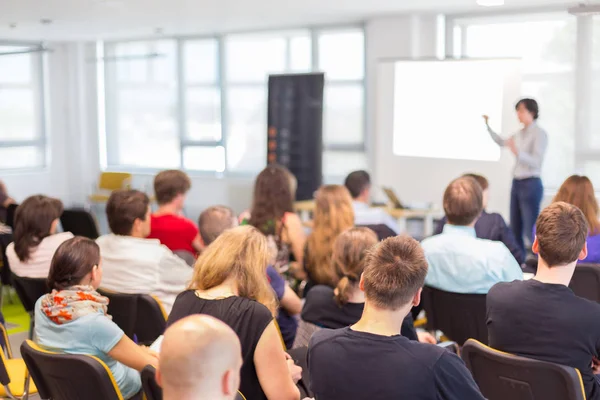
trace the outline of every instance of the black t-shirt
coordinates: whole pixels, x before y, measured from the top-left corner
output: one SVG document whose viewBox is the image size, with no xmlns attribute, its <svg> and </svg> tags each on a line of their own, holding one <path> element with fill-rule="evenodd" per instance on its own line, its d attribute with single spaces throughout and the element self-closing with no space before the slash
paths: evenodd
<svg viewBox="0 0 600 400">
<path fill-rule="evenodd" d="M 304 321 L 311 323 L 323 328 L 336 329 L 347 327 L 356 323 L 360 320 L 364 309 L 364 303 L 348 303 L 341 307 L 336 302 L 333 289 L 325 285 L 317 285 L 308 293 L 305 299 L 305 303 L 302 310 L 301 317 Z M 418 340 L 411 313 L 403 321 L 401 331 L 401 335 L 406 337 L 411 340 Z"/>
<path fill-rule="evenodd" d="M 528 281 L 516 281 L 508 283 L 497 283 L 487 294 L 487 323 L 490 346 L 502 351 L 577 368 L 581 372 L 588 400 L 600 400 L 600 388 L 594 376 L 592 368 L 592 357 L 600 355 L 600 304 L 578 297 L 567 286 L 556 284 L 547 284 L 533 279 Z"/>
<path fill-rule="evenodd" d="M 339 400 L 358 399 L 379 400 L 402 399 L 435 400 L 484 400 L 471 375 L 460 358 L 446 350 L 434 345 L 415 342 L 399 335 L 390 337 L 355 331 L 349 328 L 334 330 L 320 330 L 313 335 L 309 344 L 308 365 L 311 376 L 311 387 L 317 400 Z"/>
<path fill-rule="evenodd" d="M 240 391 L 247 399 L 258 400 L 267 399 L 260 385 L 254 363 L 254 353 L 259 340 L 266 328 L 273 319 L 272 315 L 265 306 L 253 300 L 241 297 L 234 296 L 222 299 L 209 300 L 197 297 L 194 290 L 187 290 L 177 296 L 167 322 L 167 327 L 187 316 L 195 314 L 204 314 L 212 316 L 224 322 L 234 330 L 240 339 L 242 350 L 243 363 L 240 374 L 241 378 Z"/>
</svg>

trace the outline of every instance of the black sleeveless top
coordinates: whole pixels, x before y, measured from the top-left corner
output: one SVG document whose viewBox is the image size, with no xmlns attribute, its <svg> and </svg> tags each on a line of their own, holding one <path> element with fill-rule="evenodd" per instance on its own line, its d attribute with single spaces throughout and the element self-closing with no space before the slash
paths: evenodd
<svg viewBox="0 0 600 400">
<path fill-rule="evenodd" d="M 241 380 L 240 391 L 248 400 L 266 400 L 267 398 L 260 385 L 254 363 L 254 353 L 259 340 L 266 328 L 273 319 L 272 315 L 265 306 L 253 300 L 236 296 L 220 299 L 209 300 L 197 297 L 194 290 L 188 290 L 178 294 L 168 319 L 167 328 L 178 320 L 194 314 L 206 314 L 221 320 L 231 327 L 238 336 L 241 343 L 243 362 L 241 370 Z"/>
</svg>

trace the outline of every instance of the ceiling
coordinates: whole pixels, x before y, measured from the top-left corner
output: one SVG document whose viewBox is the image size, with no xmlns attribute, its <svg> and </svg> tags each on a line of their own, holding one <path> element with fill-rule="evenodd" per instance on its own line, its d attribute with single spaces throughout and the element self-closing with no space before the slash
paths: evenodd
<svg viewBox="0 0 600 400">
<path fill-rule="evenodd" d="M 187 35 L 315 25 L 360 21 L 376 16 L 390 15 L 408 12 L 467 12 L 485 9 L 476 5 L 476 0 L 0 0 L 0 39 L 42 40 L 88 40 L 155 36 L 158 28 L 165 35 Z M 525 8 L 572 4 L 574 1 L 556 0 L 505 0 L 506 6 L 495 9 Z M 41 19 L 49 19 L 50 23 L 42 24 Z"/>
</svg>

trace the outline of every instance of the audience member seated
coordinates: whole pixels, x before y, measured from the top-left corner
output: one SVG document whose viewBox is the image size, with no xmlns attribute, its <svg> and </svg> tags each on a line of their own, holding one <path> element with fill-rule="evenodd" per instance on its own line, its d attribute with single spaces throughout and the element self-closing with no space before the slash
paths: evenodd
<svg viewBox="0 0 600 400">
<path fill-rule="evenodd" d="M 8 206 L 15 203 L 14 199 L 12 199 L 9 195 L 5 185 L 3 181 L 0 181 L 0 222 L 5 224 L 7 216 L 7 210 Z"/>
<path fill-rule="evenodd" d="M 175 297 L 184 290 L 191 278 L 193 270 L 180 258 L 175 255 L 157 239 L 146 239 L 151 229 L 151 221 L 149 200 L 145 193 L 134 190 L 120 190 L 112 193 L 107 203 L 106 208 L 108 223 L 112 233 L 98 238 L 97 242 L 100 247 L 104 263 L 104 275 L 102 288 L 123 293 L 142 293 L 154 295 L 161 301 L 167 313 L 171 310 Z"/>
<path fill-rule="evenodd" d="M 18 276 L 32 278 L 46 278 L 56 249 L 64 242 L 74 236 L 69 232 L 57 233 L 59 219 L 63 211 L 63 206 L 60 200 L 40 195 L 36 195 L 28 198 L 18 207 L 15 216 L 15 225 L 13 233 L 14 242 L 8 245 L 6 249 L 6 255 L 12 272 Z"/>
<path fill-rule="evenodd" d="M 573 175 L 562 184 L 552 202 L 565 202 L 576 206 L 585 214 L 589 229 L 587 241 L 588 256 L 581 262 L 592 263 L 600 263 L 600 231 L 599 208 L 592 182 L 585 176 Z M 535 226 L 534 228 L 534 237 L 535 235 Z"/>
<path fill-rule="evenodd" d="M 423 240 L 422 244 L 429 266 L 429 271 L 425 281 L 426 285 L 449 292 L 460 293 L 486 294 L 494 284 L 504 281 L 523 280 L 522 269 L 506 246 L 500 242 L 477 238 L 474 226 L 483 208 L 483 195 L 481 186 L 472 177 L 462 177 L 452 181 L 445 191 L 443 201 L 443 205 L 447 220 L 443 233 Z"/>
<path fill-rule="evenodd" d="M 302 302 L 296 294 L 275 268 L 270 265 L 267 268 L 267 275 L 270 283 L 277 296 L 279 303 L 279 308 L 277 316 L 277 321 L 283 338 L 287 348 L 291 348 L 294 341 L 298 324 L 294 316 L 300 314 L 302 307 Z M 202 212 L 199 219 L 200 232 L 203 242 L 207 245 L 211 244 L 221 233 L 238 225 L 237 220 L 232 210 L 226 207 L 220 206 L 214 206 Z"/>
<path fill-rule="evenodd" d="M 48 284 L 52 291 L 38 300 L 35 307 L 35 335 L 37 342 L 41 347 L 54 351 L 59 351 L 70 354 L 84 354 L 97 357 L 107 364 L 124 398 L 129 399 L 141 390 L 141 382 L 139 373 L 147 364 L 157 365 L 157 355 L 149 349 L 138 346 L 113 322 L 107 312 L 108 299 L 95 292 L 102 280 L 102 264 L 98 245 L 92 240 L 81 237 L 75 237 L 61 244 L 54 255 L 48 277 Z"/>
<path fill-rule="evenodd" d="M 301 220 L 294 212 L 294 201 L 297 182 L 294 176 L 285 167 L 273 164 L 268 166 L 257 176 L 254 187 L 253 201 L 251 211 L 243 216 L 242 224 L 249 224 L 255 227 L 267 237 L 275 255 L 271 265 L 280 273 L 290 266 L 302 265 L 303 259 L 303 254 L 306 238 Z M 290 255 L 297 263 L 290 264 Z M 297 268 L 293 268 L 293 272 L 297 273 Z"/>
<path fill-rule="evenodd" d="M 155 196 L 159 206 L 158 210 L 152 215 L 151 222 L 151 231 L 148 238 L 155 239 L 159 239 L 162 244 L 166 246 L 172 251 L 186 251 L 194 255 L 202 250 L 202 246 L 198 229 L 192 221 L 182 216 L 187 193 L 192 185 L 189 178 L 184 172 L 177 170 L 167 170 L 159 173 L 155 176 L 154 183 Z"/>
<path fill-rule="evenodd" d="M 270 256 L 266 237 L 255 228 L 248 226 L 244 226 L 226 230 L 201 254 L 196 263 L 193 278 L 190 289 L 180 294 L 177 298 L 167 324 L 169 327 L 179 320 L 189 315 L 204 314 L 212 316 L 226 323 L 235 331 L 241 342 L 243 363 L 241 370 L 241 380 L 240 391 L 249 399 L 257 400 L 266 399 L 299 399 L 300 393 L 294 382 L 300 379 L 301 370 L 284 352 L 280 336 L 273 318 L 277 308 L 273 292 L 266 279 L 266 269 Z"/>
<path fill-rule="evenodd" d="M 397 235 L 400 231 L 397 221 L 381 208 L 374 208 L 370 207 L 371 195 L 371 182 L 369 173 L 363 170 L 350 173 L 345 180 L 345 186 L 352 196 L 355 221 L 355 225 L 363 226 L 370 225 L 385 225 Z"/>
<path fill-rule="evenodd" d="M 440 399 L 470 400 L 483 398 L 468 370 L 458 356 L 438 346 L 411 341 L 400 335 L 402 321 L 409 313 L 412 307 L 419 304 L 425 276 L 427 272 L 427 262 L 419 243 L 412 238 L 399 236 L 384 240 L 368 254 L 365 268 L 359 285 L 365 293 L 365 306 L 361 319 L 353 326 L 335 330 L 320 330 L 313 335 L 309 345 L 308 364 L 311 377 L 311 387 L 317 400 L 367 399 L 372 400 L 407 399 L 435 400 Z"/>
<path fill-rule="evenodd" d="M 193 315 L 181 319 L 166 330 L 162 344 L 156 376 L 157 382 L 163 388 L 163 400 L 193 400 L 197 399 L 224 400 L 233 400 L 236 396 L 240 381 L 240 370 L 242 363 L 240 342 L 236 334 L 229 326 L 217 319 L 206 315 Z"/>
<path fill-rule="evenodd" d="M 576 296 L 568 287 L 578 260 L 587 258 L 586 238 L 589 230 L 585 215 L 575 206 L 562 202 L 557 202 L 544 209 L 536 221 L 537 231 L 533 246 L 534 253 L 539 254 L 537 275 L 531 280 L 496 284 L 487 295 L 487 322 L 490 346 L 502 351 L 577 368 L 582 374 L 587 400 L 600 400 L 599 374 L 600 370 L 600 304 Z"/>
<path fill-rule="evenodd" d="M 489 194 L 489 182 L 485 177 L 475 174 L 465 174 L 464 176 L 472 177 L 479 183 L 482 189 L 483 199 L 483 210 L 475 225 L 475 230 L 477 238 L 503 242 L 513 255 L 520 266 L 525 262 L 525 255 L 518 244 L 511 229 L 510 229 L 501 215 L 497 213 L 488 213 L 486 210 L 488 204 Z M 441 234 L 448 218 L 444 217 L 437 226 L 434 234 Z"/>
<path fill-rule="evenodd" d="M 307 276 L 307 283 L 304 290 L 305 297 L 313 285 L 326 285 L 332 288 L 336 287 L 338 279 L 331 265 L 331 256 L 334 242 L 340 233 L 354 226 L 354 214 L 352 206 L 352 199 L 349 192 L 344 186 L 336 185 L 327 185 L 321 187 L 317 192 L 315 198 L 315 206 L 313 226 L 312 232 L 308 238 L 305 250 L 304 265 Z"/>
<path fill-rule="evenodd" d="M 337 287 L 333 289 L 325 285 L 318 285 L 313 288 L 306 297 L 302 313 L 303 320 L 323 328 L 337 329 L 353 325 L 359 321 L 364 310 L 365 296 L 359 285 L 359 281 L 364 269 L 367 252 L 377 244 L 379 240 L 373 231 L 367 228 L 353 228 L 339 235 L 334 244 L 332 260 L 334 270 L 339 280 Z M 420 340 L 436 344 L 435 338 L 425 332 L 416 333 L 412 317 L 409 313 L 404 319 L 401 331 L 402 335 L 412 340 Z"/>
</svg>

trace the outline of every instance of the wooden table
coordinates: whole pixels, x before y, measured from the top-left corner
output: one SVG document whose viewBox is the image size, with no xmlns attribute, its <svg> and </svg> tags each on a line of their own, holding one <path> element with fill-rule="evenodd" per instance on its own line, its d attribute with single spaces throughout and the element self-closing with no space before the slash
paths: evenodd
<svg viewBox="0 0 600 400">
<path fill-rule="evenodd" d="M 401 232 L 407 232 L 407 220 L 411 218 L 424 220 L 424 234 L 426 237 L 432 235 L 434 231 L 434 219 L 443 217 L 443 212 L 436 209 L 400 209 L 388 207 L 378 207 L 385 210 L 390 215 L 397 220 Z M 311 220 L 311 215 L 315 208 L 315 200 L 307 200 L 305 201 L 299 201 L 294 203 L 295 212 L 299 214 L 302 221 L 306 223 L 306 222 Z"/>
</svg>

